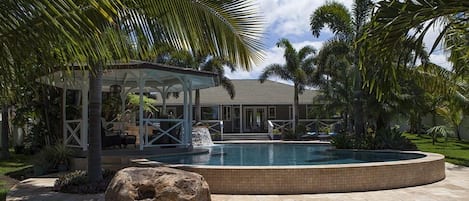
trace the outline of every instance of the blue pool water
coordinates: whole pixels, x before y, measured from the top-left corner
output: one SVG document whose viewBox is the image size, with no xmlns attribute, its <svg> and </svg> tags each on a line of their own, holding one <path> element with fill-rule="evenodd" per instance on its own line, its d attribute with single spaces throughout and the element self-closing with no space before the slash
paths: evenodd
<svg viewBox="0 0 469 201">
<path fill-rule="evenodd" d="M 375 152 L 361 151 L 337 150 L 329 145 L 307 144 L 224 144 L 207 147 L 203 147 L 209 149 L 209 153 L 201 154 L 191 154 L 166 156 L 150 158 L 150 160 L 171 164 L 213 165 L 222 166 L 267 166 L 300 165 L 339 164 L 361 163 L 372 162 L 379 162 L 403 160 L 414 159 L 424 157 L 420 154 L 389 152 Z"/>
</svg>

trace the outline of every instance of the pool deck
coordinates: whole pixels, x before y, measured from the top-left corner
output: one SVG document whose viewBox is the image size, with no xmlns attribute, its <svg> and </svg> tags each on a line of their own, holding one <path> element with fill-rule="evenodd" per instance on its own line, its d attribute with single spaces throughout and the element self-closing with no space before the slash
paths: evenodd
<svg viewBox="0 0 469 201">
<path fill-rule="evenodd" d="M 446 163 L 446 179 L 432 184 L 398 189 L 363 192 L 343 193 L 309 194 L 295 195 L 226 195 L 212 194 L 212 201 L 237 201 L 241 200 L 246 201 L 308 201 L 312 200 L 337 201 L 347 200 L 374 201 L 439 201 L 467 201 L 469 197 L 469 168 Z M 7 195 L 6 201 L 15 201 L 19 200 L 38 201 L 104 201 L 104 194 L 87 195 L 83 195 L 59 193 L 51 191 L 55 178 L 31 178 L 21 182 L 13 187 Z"/>
</svg>

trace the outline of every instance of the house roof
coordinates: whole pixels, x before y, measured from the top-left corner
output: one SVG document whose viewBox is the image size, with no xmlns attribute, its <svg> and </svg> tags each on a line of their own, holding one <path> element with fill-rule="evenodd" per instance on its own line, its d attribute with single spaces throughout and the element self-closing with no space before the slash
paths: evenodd
<svg viewBox="0 0 469 201">
<path fill-rule="evenodd" d="M 199 71 L 193 69 L 183 68 L 163 64 L 140 61 L 133 61 L 125 63 L 111 63 L 107 64 L 103 72 L 103 76 L 102 80 L 103 86 L 103 91 L 109 91 L 109 87 L 112 85 L 120 85 L 128 91 L 138 91 L 139 82 L 144 80 L 145 85 L 144 91 L 147 92 L 161 91 L 160 87 L 167 87 L 169 92 L 179 92 L 183 90 L 182 80 L 191 80 L 191 89 L 198 89 L 216 86 L 215 79 L 217 74 L 211 72 Z M 88 77 L 87 65 L 72 65 L 70 70 L 61 71 L 57 71 L 48 75 L 40 77 L 38 81 L 57 87 L 63 88 L 80 90 L 87 85 Z"/>
<path fill-rule="evenodd" d="M 261 84 L 258 80 L 248 79 L 242 80 L 232 80 L 236 93 L 235 98 L 231 100 L 226 90 L 221 86 L 204 89 L 200 89 L 201 103 L 203 105 L 216 105 L 223 104 L 227 105 L 231 104 L 235 105 L 244 104 L 264 105 L 275 104 L 293 104 L 294 89 L 293 86 L 286 84 L 268 80 Z M 300 104 L 313 104 L 313 99 L 319 92 L 315 90 L 310 90 L 306 89 L 303 94 L 299 96 L 299 100 Z M 182 104 L 182 98 L 175 98 L 171 97 L 167 99 L 167 104 Z M 159 93 L 157 99 L 161 100 Z"/>
</svg>

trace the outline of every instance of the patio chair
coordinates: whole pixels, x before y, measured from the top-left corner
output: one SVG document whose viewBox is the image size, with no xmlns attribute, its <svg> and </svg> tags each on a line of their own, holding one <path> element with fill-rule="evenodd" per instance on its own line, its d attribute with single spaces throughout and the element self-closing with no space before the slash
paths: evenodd
<svg viewBox="0 0 469 201">
<path fill-rule="evenodd" d="M 111 147 L 118 146 L 120 149 L 122 142 L 121 135 L 117 134 L 111 130 L 108 130 L 103 127 L 101 127 L 101 138 L 102 143 L 101 143 L 103 148 L 107 147 Z"/>
</svg>

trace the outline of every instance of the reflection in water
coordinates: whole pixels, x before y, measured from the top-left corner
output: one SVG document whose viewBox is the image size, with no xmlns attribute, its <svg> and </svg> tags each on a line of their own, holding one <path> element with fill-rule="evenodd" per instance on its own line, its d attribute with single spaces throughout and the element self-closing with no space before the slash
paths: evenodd
<svg viewBox="0 0 469 201">
<path fill-rule="evenodd" d="M 335 150 L 332 146 L 328 145 L 294 144 L 225 144 L 206 147 L 210 152 L 206 154 L 188 155 L 182 155 L 163 157 L 152 158 L 152 160 L 173 164 L 188 164 L 211 165 L 251 166 L 264 166 L 287 165 L 308 165 L 331 164 L 362 163 L 367 162 L 378 162 L 413 159 L 423 157 L 419 154 L 408 154 L 389 152 L 371 152 L 363 151 Z"/>
</svg>

